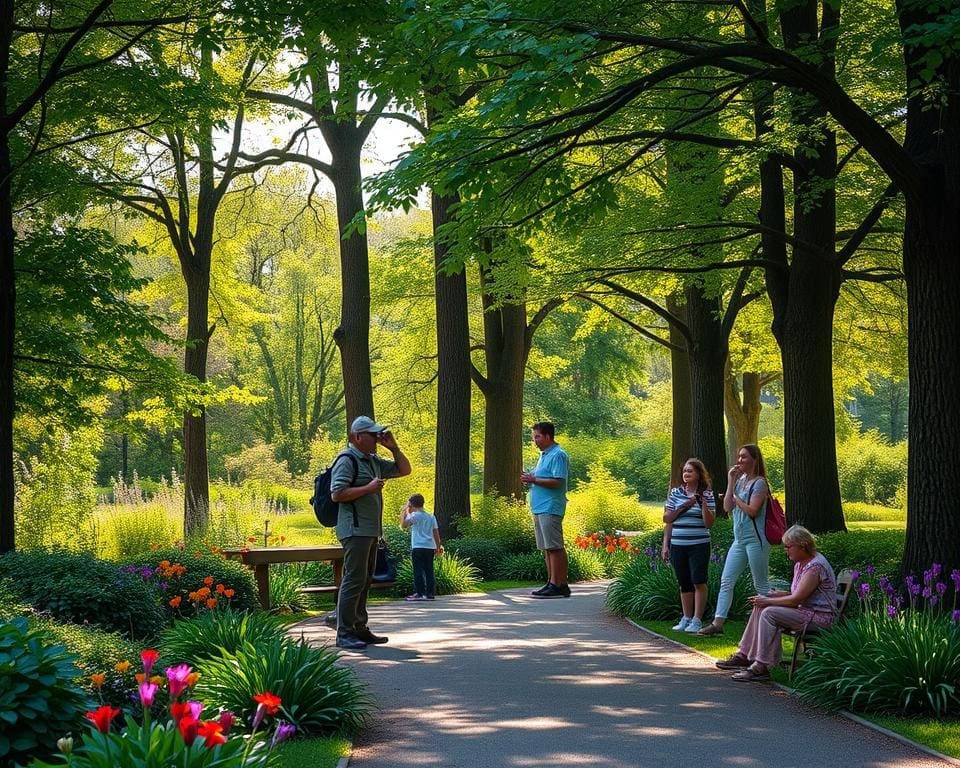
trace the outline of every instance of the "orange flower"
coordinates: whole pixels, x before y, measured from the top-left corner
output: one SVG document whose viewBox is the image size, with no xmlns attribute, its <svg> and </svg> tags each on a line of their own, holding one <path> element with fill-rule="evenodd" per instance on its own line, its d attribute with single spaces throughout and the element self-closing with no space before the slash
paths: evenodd
<svg viewBox="0 0 960 768">
<path fill-rule="evenodd" d="M 199 551 L 195 551 L 194 553 L 194 557 L 198 559 L 202 557 L 202 553 Z"/>
<path fill-rule="evenodd" d="M 278 712 L 282 701 L 281 698 L 268 691 L 261 694 L 257 694 L 253 696 L 254 700 L 264 707 L 266 714 L 274 715 Z"/>
<path fill-rule="evenodd" d="M 168 602 L 170 606 L 175 609 L 179 607 L 183 598 L 179 595 L 172 597 Z"/>
<path fill-rule="evenodd" d="M 285 536 L 281 535 L 280 537 L 280 541 L 281 543 L 285 542 L 286 538 Z"/>
<path fill-rule="evenodd" d="M 224 590 L 224 594 L 227 599 L 231 599 L 234 596 L 235 592 L 233 589 L 228 588 Z"/>
<path fill-rule="evenodd" d="M 208 587 L 212 586 L 214 582 L 214 578 L 213 577 L 208 575 L 208 576 L 204 578 L 203 583 Z"/>
<path fill-rule="evenodd" d="M 206 586 L 201 588 L 197 591 L 197 595 L 202 599 L 207 597 L 211 594 L 211 590 Z"/>
<path fill-rule="evenodd" d="M 188 593 L 188 598 L 191 602 L 195 602 L 199 601 L 199 594 L 197 591 L 193 591 Z"/>
<path fill-rule="evenodd" d="M 135 679 L 138 685 L 139 685 L 145 682 L 146 678 L 145 674 L 143 673 L 138 673 L 136 674 L 135 675 Z"/>
<path fill-rule="evenodd" d="M 251 543 L 255 543 L 257 540 L 257 538 L 253 536 L 247 538 L 247 542 Z"/>
<path fill-rule="evenodd" d="M 214 609 L 217 605 L 217 599 L 214 597 L 212 597 L 207 599 L 206 604 L 207 609 Z"/>
<path fill-rule="evenodd" d="M 154 675 L 150 677 L 149 682 L 158 686 L 163 685 L 166 681 L 166 677 L 159 675 Z"/>
<path fill-rule="evenodd" d="M 219 594 L 223 594 L 225 589 L 225 588 L 224 584 L 220 583 L 219 582 L 216 586 L 216 592 Z"/>
<path fill-rule="evenodd" d="M 195 686 L 201 675 L 197 672 L 192 672 L 188 674 L 185 680 L 187 687 L 191 687 Z"/>
<path fill-rule="evenodd" d="M 616 551 L 616 547 L 611 543 L 606 546 L 605 551 L 610 554 L 614 553 Z"/>
<path fill-rule="evenodd" d="M 93 686 L 98 689 L 101 688 L 105 681 L 105 673 L 94 673 L 89 676 L 90 681 Z"/>
<path fill-rule="evenodd" d="M 159 568 L 165 569 L 169 568 L 171 564 L 169 560 L 162 560 L 158 565 Z"/>
<path fill-rule="evenodd" d="M 131 666 L 131 662 L 126 660 L 116 663 L 114 668 L 119 674 L 123 674 L 129 670 Z"/>
</svg>

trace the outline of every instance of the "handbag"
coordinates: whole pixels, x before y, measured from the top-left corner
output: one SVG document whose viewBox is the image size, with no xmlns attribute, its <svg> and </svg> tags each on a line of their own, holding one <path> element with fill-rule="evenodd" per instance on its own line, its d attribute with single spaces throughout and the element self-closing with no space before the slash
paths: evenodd
<svg viewBox="0 0 960 768">
<path fill-rule="evenodd" d="M 783 535 L 787 528 L 785 513 L 779 500 L 770 493 L 768 487 L 768 495 L 765 518 L 765 526 L 764 537 L 770 545 L 781 545 Z M 763 539 L 761 538 L 755 517 L 752 521 L 758 538 L 762 544 Z M 748 502 L 756 483 L 756 479 L 748 491 Z"/>
<path fill-rule="evenodd" d="M 378 539 L 377 549 L 376 562 L 372 579 L 373 582 L 380 583 L 392 582 L 396 580 L 397 572 L 396 562 L 389 550 L 386 542 L 382 537 Z"/>
</svg>

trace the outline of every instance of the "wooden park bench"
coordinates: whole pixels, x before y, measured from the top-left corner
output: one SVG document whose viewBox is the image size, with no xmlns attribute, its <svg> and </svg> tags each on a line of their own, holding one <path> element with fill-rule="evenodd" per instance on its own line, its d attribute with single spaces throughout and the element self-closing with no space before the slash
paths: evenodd
<svg viewBox="0 0 960 768">
<path fill-rule="evenodd" d="M 271 564 L 320 561 L 332 563 L 335 582 L 331 585 L 319 585 L 302 587 L 301 592 L 315 594 L 330 593 L 336 595 L 342 582 L 343 564 L 343 550 L 340 544 L 320 546 L 250 547 L 223 549 L 225 557 L 239 559 L 242 563 L 253 569 L 261 606 L 265 611 L 270 609 L 269 568 Z M 393 587 L 395 582 L 375 582 L 371 584 L 372 590 Z"/>
</svg>

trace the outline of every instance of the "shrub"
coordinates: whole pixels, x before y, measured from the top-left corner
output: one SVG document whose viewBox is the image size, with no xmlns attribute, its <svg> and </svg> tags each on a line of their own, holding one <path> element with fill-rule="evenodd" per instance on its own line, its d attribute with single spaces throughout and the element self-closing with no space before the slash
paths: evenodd
<svg viewBox="0 0 960 768">
<path fill-rule="evenodd" d="M 580 533 L 602 530 L 620 530 L 641 531 L 651 528 L 653 523 L 622 481 L 614 478 L 603 465 L 594 462 L 589 469 L 590 480 L 569 494 L 569 502 L 564 522 L 565 533 L 570 536 Z"/>
<path fill-rule="evenodd" d="M 841 442 L 837 447 L 838 472 L 843 500 L 885 504 L 893 503 L 900 488 L 906 485 L 907 450 L 905 441 L 891 447 L 875 429 L 864 433 L 858 433 Z"/>
<path fill-rule="evenodd" d="M 570 583 L 603 579 L 606 575 L 605 564 L 595 552 L 571 548 L 568 552 L 568 579 Z"/>
<path fill-rule="evenodd" d="M 817 548 L 827 559 L 837 572 L 844 569 L 864 570 L 867 565 L 872 565 L 878 574 L 891 577 L 897 574 L 900 570 L 905 543 L 905 531 L 896 529 L 882 529 L 880 530 L 852 530 L 844 532 L 821 534 L 817 536 Z"/>
<path fill-rule="evenodd" d="M 535 551 L 536 547 L 531 514 L 521 502 L 490 495 L 485 495 L 474 505 L 471 518 L 459 520 L 458 528 L 465 537 L 489 539 L 497 542 L 505 553 L 512 554 Z"/>
<path fill-rule="evenodd" d="M 88 623 L 135 638 L 150 638 L 156 635 L 165 623 L 163 613 L 156 600 L 153 589 L 139 577 L 123 573 L 115 564 L 95 559 L 91 556 L 61 551 L 43 552 L 11 552 L 0 558 L 0 576 L 10 579 L 17 598 L 29 603 L 38 610 L 47 611 L 59 619 L 80 624 Z"/>
<path fill-rule="evenodd" d="M 671 438 L 669 434 L 654 434 L 645 437 L 623 450 L 617 451 L 606 464 L 612 475 L 623 478 L 632 492 L 641 499 L 650 500 L 660 500 L 666 497 L 671 475 Z"/>
<path fill-rule="evenodd" d="M 31 756 L 44 756 L 54 753 L 58 739 L 78 724 L 90 702 L 85 693 L 74 682 L 79 673 L 75 663 L 76 657 L 42 631 L 29 629 L 26 618 L 21 617 L 0 624 L 0 722 L 4 723 L 0 735 L 0 763 L 6 765 L 24 761 Z"/>
<path fill-rule="evenodd" d="M 77 657 L 75 663 L 83 676 L 77 681 L 87 692 L 91 698 L 118 708 L 130 708 L 133 703 L 130 697 L 133 679 L 133 668 L 139 659 L 140 645 L 129 641 L 117 633 L 100 630 L 92 626 L 60 623 L 47 617 L 34 617 L 30 619 L 31 627 L 42 631 Z M 96 675 L 103 675 L 103 683 L 97 682 Z M 124 671 L 129 663 L 130 671 Z"/>
<path fill-rule="evenodd" d="M 410 533 L 404 530 L 398 525 L 386 523 L 383 526 L 383 537 L 386 542 L 391 554 L 398 563 L 404 559 L 409 559 L 410 555 Z"/>
<path fill-rule="evenodd" d="M 192 615 L 209 607 L 206 601 L 214 599 L 217 607 L 228 605 L 235 610 L 254 610 L 259 608 L 259 600 L 252 571 L 237 561 L 227 559 L 220 554 L 212 552 L 204 553 L 197 550 L 191 552 L 175 548 L 142 554 L 128 562 L 126 568 L 140 574 L 141 578 L 153 585 L 167 615 L 183 617 Z M 204 596 L 197 599 L 191 598 L 191 594 Z M 225 587 L 222 591 L 216 586 L 221 584 Z"/>
<path fill-rule="evenodd" d="M 627 537 L 607 533 L 601 530 L 593 532 L 585 536 L 578 536 L 574 542 L 575 548 L 570 550 L 571 554 L 575 552 L 587 552 L 595 556 L 602 565 L 606 576 L 612 576 L 619 575 L 632 558 L 640 552 Z"/>
<path fill-rule="evenodd" d="M 526 553 L 506 555 L 501 561 L 496 573 L 499 579 L 515 581 L 532 581 L 545 582 L 547 578 L 546 564 L 541 552 L 527 552 Z"/>
<path fill-rule="evenodd" d="M 488 539 L 467 537 L 469 538 L 452 539 L 446 542 L 445 548 L 448 553 L 456 555 L 460 560 L 469 562 L 477 569 L 479 578 L 485 581 L 493 580 L 496 576 L 497 570 L 503 557 L 503 552 L 498 542 Z"/>
<path fill-rule="evenodd" d="M 641 555 L 633 559 L 617 580 L 612 583 L 607 594 L 607 607 L 615 614 L 634 618 L 660 620 L 676 618 L 680 609 L 679 586 L 674 572 L 670 565 L 659 560 L 659 548 L 655 553 L 646 557 Z M 748 615 L 750 608 L 747 598 L 755 592 L 748 569 L 740 577 L 736 583 L 729 618 L 739 618 Z M 712 558 L 708 571 L 708 603 L 706 615 L 711 615 L 719 589 L 723 561 Z"/>
<path fill-rule="evenodd" d="M 301 591 L 303 587 L 310 585 L 312 571 L 305 568 L 306 564 L 298 563 L 281 563 L 270 565 L 269 572 L 270 605 L 272 611 L 279 613 L 292 613 L 304 611 L 308 608 L 310 601 L 310 596 Z"/>
<path fill-rule="evenodd" d="M 301 734 L 340 732 L 347 734 L 354 732 L 362 723 L 370 704 L 352 668 L 336 664 L 337 654 L 328 648 L 313 648 L 306 643 L 285 638 L 278 638 L 255 645 L 246 641 L 238 651 L 203 661 L 198 665 L 201 676 L 196 688 L 197 695 L 209 705 L 229 710 L 245 721 L 253 716 L 255 707 L 252 696 L 268 690 L 281 698 L 286 712 Z"/>
<path fill-rule="evenodd" d="M 932 611 L 912 610 L 892 618 L 873 610 L 823 632 L 811 643 L 813 658 L 800 668 L 795 679 L 797 689 L 802 697 L 829 708 L 894 713 L 901 715 L 931 715 L 938 718 L 960 715 L 960 689 L 956 686 L 960 676 L 960 626 L 947 615 Z"/>
<path fill-rule="evenodd" d="M 284 624 L 274 616 L 265 612 L 249 613 L 226 609 L 206 612 L 194 617 L 176 621 L 163 632 L 160 644 L 162 651 L 162 664 L 170 665 L 192 661 L 198 662 L 221 656 L 224 652 L 237 653 L 247 643 L 256 646 L 261 646 L 285 636 Z"/>
<path fill-rule="evenodd" d="M 479 576 L 476 568 L 471 563 L 460 559 L 456 554 L 450 553 L 440 557 L 435 557 L 434 566 L 436 594 L 457 594 L 476 590 Z M 412 592 L 414 585 L 412 563 L 409 558 L 398 562 L 396 585 L 395 590 L 398 594 L 407 594 Z"/>
</svg>

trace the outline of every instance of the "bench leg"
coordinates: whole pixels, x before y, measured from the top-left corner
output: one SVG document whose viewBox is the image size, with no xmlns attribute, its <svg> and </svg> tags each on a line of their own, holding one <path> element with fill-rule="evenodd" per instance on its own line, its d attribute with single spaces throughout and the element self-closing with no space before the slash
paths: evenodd
<svg viewBox="0 0 960 768">
<path fill-rule="evenodd" d="M 254 566 L 254 574 L 261 606 L 265 610 L 270 610 L 269 564 L 259 564 Z"/>
</svg>

